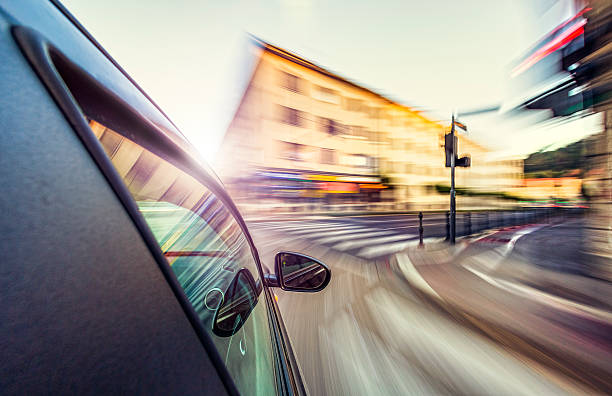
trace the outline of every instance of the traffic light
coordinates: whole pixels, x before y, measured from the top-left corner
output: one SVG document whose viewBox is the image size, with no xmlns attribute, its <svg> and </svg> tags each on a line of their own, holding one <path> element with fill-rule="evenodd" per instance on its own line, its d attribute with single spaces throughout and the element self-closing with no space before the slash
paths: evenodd
<svg viewBox="0 0 612 396">
<path fill-rule="evenodd" d="M 446 161 L 445 166 L 447 167 L 451 167 L 451 159 L 454 152 L 455 154 L 458 146 L 458 139 L 456 135 L 451 135 L 450 133 L 445 135 L 445 149 Z"/>
<path fill-rule="evenodd" d="M 450 133 L 445 135 L 445 156 L 446 161 L 445 166 L 447 167 L 451 167 L 451 159 L 454 151 L 456 154 L 458 147 L 458 139 L 456 135 L 451 135 Z M 471 167 L 471 159 L 468 155 L 460 158 L 455 154 L 455 166 L 460 167 Z M 454 143 L 453 140 L 453 136 L 454 138 Z"/>
<path fill-rule="evenodd" d="M 471 159 L 469 156 L 465 156 L 455 160 L 455 165 L 459 167 L 470 167 L 471 165 Z"/>
</svg>

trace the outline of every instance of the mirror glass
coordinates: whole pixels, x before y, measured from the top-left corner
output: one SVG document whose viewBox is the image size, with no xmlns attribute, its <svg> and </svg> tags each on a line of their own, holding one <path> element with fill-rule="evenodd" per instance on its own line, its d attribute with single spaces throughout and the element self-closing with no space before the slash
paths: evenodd
<svg viewBox="0 0 612 396">
<path fill-rule="evenodd" d="M 280 272 L 281 287 L 288 290 L 295 290 L 316 291 L 321 289 L 328 283 L 330 276 L 330 272 L 323 264 L 310 257 L 299 254 L 282 252 L 277 255 Z"/>
<path fill-rule="evenodd" d="M 234 335 L 242 326 L 257 303 L 257 294 L 252 281 L 252 277 L 246 268 L 237 273 L 228 288 L 215 315 L 213 323 L 213 332 L 217 335 L 223 337 L 228 337 Z"/>
</svg>

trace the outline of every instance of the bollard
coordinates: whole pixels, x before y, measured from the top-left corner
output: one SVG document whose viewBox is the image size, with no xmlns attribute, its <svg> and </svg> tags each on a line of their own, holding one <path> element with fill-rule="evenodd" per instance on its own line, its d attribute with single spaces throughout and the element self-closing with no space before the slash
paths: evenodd
<svg viewBox="0 0 612 396">
<path fill-rule="evenodd" d="M 423 247 L 423 230 L 424 232 L 423 225 L 423 213 L 421 212 L 420 211 L 418 216 L 419 218 L 419 247 Z"/>
<path fill-rule="evenodd" d="M 450 212 L 447 211 L 445 214 L 446 216 L 446 236 L 445 240 L 447 241 L 450 240 Z"/>
</svg>

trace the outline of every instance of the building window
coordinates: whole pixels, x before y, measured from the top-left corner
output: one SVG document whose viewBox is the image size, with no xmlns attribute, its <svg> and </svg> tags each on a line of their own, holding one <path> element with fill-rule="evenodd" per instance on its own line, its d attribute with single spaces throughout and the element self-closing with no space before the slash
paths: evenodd
<svg viewBox="0 0 612 396">
<path fill-rule="evenodd" d="M 319 86 L 317 86 L 313 93 L 313 97 L 318 100 L 329 103 L 340 104 L 341 97 L 337 92 L 331 89 Z"/>
<path fill-rule="evenodd" d="M 280 157 L 283 159 L 294 161 L 302 161 L 303 155 L 303 145 L 287 142 L 282 142 Z"/>
<path fill-rule="evenodd" d="M 375 107 L 369 107 L 368 109 L 369 117 L 372 118 L 380 118 L 382 109 Z"/>
<path fill-rule="evenodd" d="M 281 81 L 281 85 L 286 89 L 295 92 L 301 92 L 300 89 L 300 78 L 292 74 L 286 72 L 282 72 Z"/>
<path fill-rule="evenodd" d="M 367 132 L 365 128 L 360 126 L 351 126 L 350 129 L 351 135 L 355 137 L 367 139 Z"/>
<path fill-rule="evenodd" d="M 332 119 L 322 117 L 320 118 L 321 130 L 331 135 L 336 135 L 342 132 L 343 128 L 342 124 L 341 124 L 336 121 Z"/>
<path fill-rule="evenodd" d="M 377 169 L 378 165 L 378 158 L 375 157 L 367 156 L 366 161 L 366 166 L 372 170 Z"/>
<path fill-rule="evenodd" d="M 318 120 L 319 120 L 318 124 L 319 128 L 320 131 L 328 133 L 328 130 L 329 124 L 331 120 L 327 118 L 323 117 L 319 117 Z"/>
<path fill-rule="evenodd" d="M 332 165 L 335 164 L 335 151 L 331 149 L 321 149 L 321 163 L 324 164 L 328 164 Z"/>
<path fill-rule="evenodd" d="M 280 120 L 285 123 L 296 126 L 303 126 L 303 117 L 300 111 L 295 109 L 283 106 L 280 106 Z"/>
<path fill-rule="evenodd" d="M 343 157 L 343 165 L 354 167 L 363 168 L 368 167 L 369 161 L 369 157 L 365 155 L 359 154 L 350 154 Z"/>
<path fill-rule="evenodd" d="M 361 111 L 362 109 L 362 101 L 358 99 L 354 99 L 348 98 L 345 101 L 345 106 L 346 110 L 351 111 Z"/>
</svg>

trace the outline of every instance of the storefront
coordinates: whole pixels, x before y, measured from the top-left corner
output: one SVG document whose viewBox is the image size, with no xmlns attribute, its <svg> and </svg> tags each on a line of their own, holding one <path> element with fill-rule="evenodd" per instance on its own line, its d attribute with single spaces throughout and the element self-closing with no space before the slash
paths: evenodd
<svg viewBox="0 0 612 396">
<path fill-rule="evenodd" d="M 380 177 L 372 176 L 337 174 L 314 172 L 301 172 L 277 170 L 259 170 L 251 177 L 240 181 L 240 188 L 249 190 L 252 198 L 261 199 L 271 199 L 294 203 L 367 203 L 380 201 L 380 191 L 388 187 L 381 182 Z"/>
</svg>

